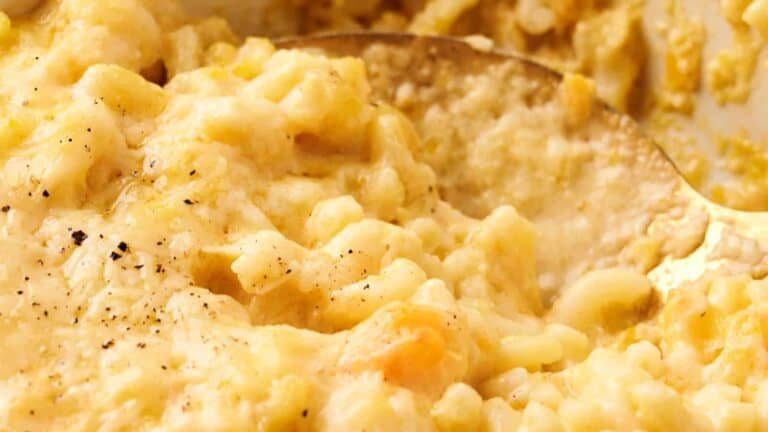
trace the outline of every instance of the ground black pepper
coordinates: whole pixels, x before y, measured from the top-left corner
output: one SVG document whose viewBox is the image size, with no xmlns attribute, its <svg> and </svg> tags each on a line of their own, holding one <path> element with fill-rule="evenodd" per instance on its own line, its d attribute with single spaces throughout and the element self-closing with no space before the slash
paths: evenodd
<svg viewBox="0 0 768 432">
<path fill-rule="evenodd" d="M 88 238 L 87 234 L 81 230 L 77 230 L 77 231 L 72 232 L 71 236 L 76 246 L 81 246 L 84 241 Z"/>
</svg>

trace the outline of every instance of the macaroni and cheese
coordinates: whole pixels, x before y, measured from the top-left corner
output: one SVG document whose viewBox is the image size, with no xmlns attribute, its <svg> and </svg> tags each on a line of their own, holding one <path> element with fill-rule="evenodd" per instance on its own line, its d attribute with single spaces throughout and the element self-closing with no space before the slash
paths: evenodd
<svg viewBox="0 0 768 432">
<path fill-rule="evenodd" d="M 534 258 L 536 228 L 509 205 L 495 204 L 482 214 L 469 214 L 443 200 L 438 172 L 416 154 L 421 139 L 403 113 L 372 98 L 363 61 L 276 48 L 266 39 L 239 40 L 220 18 L 193 19 L 173 0 L 49 0 L 29 14 L 0 20 L 0 111 L 0 338 L 4 352 L 0 368 L 0 430 L 28 430 L 489 431 L 693 430 L 755 431 L 768 429 L 768 386 L 765 341 L 768 336 L 767 282 L 739 276 L 713 278 L 679 289 L 656 312 L 652 286 L 640 272 L 615 267 L 592 272 L 559 291 L 551 306 L 541 300 Z M 634 39 L 631 9 L 619 9 L 580 23 L 588 67 L 611 78 L 596 85 L 622 94 L 637 69 L 630 63 L 619 77 L 610 73 Z M 418 28 L 440 28 L 475 2 L 435 2 L 410 24 Z M 518 6 L 535 17 L 525 27 L 535 32 L 557 26 L 579 6 L 572 1 L 552 15 L 534 0 Z M 586 114 L 591 83 L 570 75 L 567 118 L 578 123 Z M 592 30 L 617 27 L 628 34 L 619 42 L 595 51 Z"/>
</svg>

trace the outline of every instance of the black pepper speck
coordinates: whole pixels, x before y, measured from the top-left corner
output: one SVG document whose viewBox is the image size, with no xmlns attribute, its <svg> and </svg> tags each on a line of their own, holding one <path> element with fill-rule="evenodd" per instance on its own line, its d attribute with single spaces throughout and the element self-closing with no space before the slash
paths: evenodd
<svg viewBox="0 0 768 432">
<path fill-rule="evenodd" d="M 81 246 L 84 241 L 88 238 L 87 234 L 81 230 L 77 230 L 77 231 L 72 232 L 71 236 L 75 245 L 77 246 Z"/>
</svg>

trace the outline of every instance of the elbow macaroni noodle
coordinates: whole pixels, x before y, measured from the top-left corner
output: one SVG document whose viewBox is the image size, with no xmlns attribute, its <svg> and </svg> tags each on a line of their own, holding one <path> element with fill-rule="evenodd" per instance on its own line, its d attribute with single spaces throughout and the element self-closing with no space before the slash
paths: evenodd
<svg viewBox="0 0 768 432">
<path fill-rule="evenodd" d="M 755 431 L 768 429 L 768 385 L 765 344 L 768 333 L 768 285 L 748 277 L 717 278 L 678 290 L 655 311 L 652 288 L 644 276 L 619 268 L 594 271 L 563 290 L 550 308 L 540 300 L 534 258 L 536 228 L 509 206 L 499 206 L 482 219 L 467 216 L 440 198 L 435 172 L 411 153 L 418 137 L 409 121 L 393 108 L 372 102 L 363 61 L 275 49 L 266 39 L 247 39 L 241 46 L 220 19 L 191 20 L 176 3 L 133 0 L 64 0 L 47 2 L 34 15 L 5 21 L 0 69 L 8 79 L 0 84 L 0 333 L 6 354 L 0 365 L 0 430 L 284 430 L 543 431 L 641 430 Z M 574 75 L 566 80 L 562 95 L 570 119 L 577 122 L 589 115 L 593 83 Z M 419 31 L 438 31 L 472 2 L 433 2 L 412 24 Z M 549 14 L 541 11 L 549 2 L 527 1 L 519 7 L 539 17 L 539 29 L 571 19 L 580 2 L 563 2 Z M 622 62 L 622 43 L 586 56 L 598 75 L 603 61 Z M 169 79 L 163 87 L 145 78 L 162 61 Z M 611 26 L 627 17 L 619 13 L 584 26 Z M 744 20 L 760 22 L 760 11 L 746 10 Z M 627 81 L 606 84 L 620 92 Z"/>
</svg>

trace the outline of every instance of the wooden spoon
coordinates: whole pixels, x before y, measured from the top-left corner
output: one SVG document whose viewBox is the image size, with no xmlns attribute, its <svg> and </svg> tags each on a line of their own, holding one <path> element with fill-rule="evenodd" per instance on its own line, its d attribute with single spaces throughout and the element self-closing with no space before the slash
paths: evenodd
<svg viewBox="0 0 768 432">
<path fill-rule="evenodd" d="M 471 216 L 483 217 L 500 204 L 511 204 L 539 227 L 537 259 L 544 298 L 550 301 L 558 290 L 589 270 L 617 266 L 633 267 L 647 274 L 662 296 L 674 288 L 717 273 L 747 273 L 758 279 L 768 275 L 768 213 L 747 213 L 724 208 L 705 199 L 687 184 L 668 157 L 647 137 L 633 120 L 598 101 L 589 102 L 586 113 L 574 113 L 574 101 L 579 101 L 579 77 L 565 77 L 529 60 L 488 50 L 477 49 L 461 40 L 400 34 L 362 33 L 287 39 L 276 42 L 279 48 L 320 51 L 329 56 L 355 56 L 365 60 L 374 98 L 396 106 L 412 119 L 422 139 L 415 153 L 418 159 L 432 166 L 438 175 L 441 197 Z"/>
</svg>

